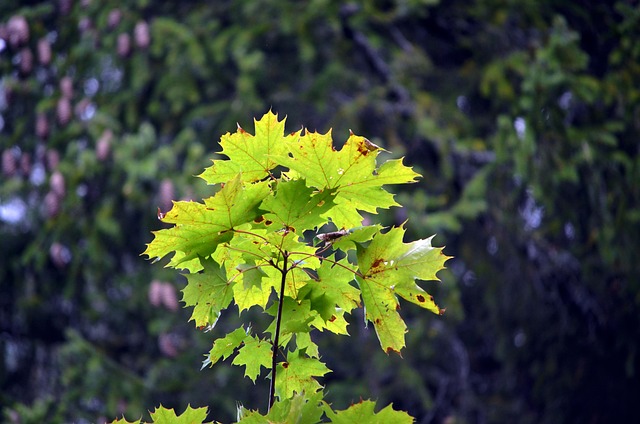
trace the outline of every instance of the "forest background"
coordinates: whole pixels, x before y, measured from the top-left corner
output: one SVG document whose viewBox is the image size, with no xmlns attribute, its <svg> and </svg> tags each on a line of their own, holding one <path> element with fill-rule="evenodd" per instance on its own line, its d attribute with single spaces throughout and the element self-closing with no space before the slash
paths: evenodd
<svg viewBox="0 0 640 424">
<path fill-rule="evenodd" d="M 322 337 L 317 341 L 332 372 L 323 381 L 331 387 L 327 397 L 337 409 L 368 397 L 410 412 L 421 423 L 578 423 L 639 422 L 640 358 L 640 10 L 637 2 L 398 0 L 347 3 L 327 0 L 295 1 L 37 1 L 3 0 L 0 5 L 0 152 L 0 415 L 6 423 L 101 422 L 123 414 L 134 420 L 161 403 L 168 407 L 209 406 L 219 420 L 234 420 L 237 400 L 249 408 L 266 407 L 266 386 L 242 378 L 241 371 L 222 365 L 200 371 L 200 364 L 211 345 L 211 335 L 194 329 L 179 301 L 185 279 L 139 256 L 158 228 L 157 209 L 168 210 L 172 199 L 198 199 L 212 192 L 196 177 L 217 156 L 219 136 L 241 125 L 251 132 L 252 120 L 270 109 L 286 117 L 288 131 L 305 126 L 346 141 L 350 129 L 401 157 L 425 178 L 396 195 L 404 206 L 372 218 L 386 225 L 407 223 L 410 240 L 438 233 L 434 242 L 455 258 L 440 275 L 443 281 L 425 286 L 448 311 L 441 318 L 403 305 L 410 331 L 403 357 L 380 353 L 375 335 L 354 315 L 349 330 L 354 339 Z"/>
</svg>

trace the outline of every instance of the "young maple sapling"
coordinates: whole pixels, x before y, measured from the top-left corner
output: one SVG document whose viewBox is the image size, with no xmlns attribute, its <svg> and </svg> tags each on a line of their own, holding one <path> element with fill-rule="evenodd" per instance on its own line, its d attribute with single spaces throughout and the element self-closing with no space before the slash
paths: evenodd
<svg viewBox="0 0 640 424">
<path fill-rule="evenodd" d="M 333 423 L 355 418 L 367 422 L 413 422 L 410 416 L 389 406 L 375 414 L 373 402 L 363 401 L 343 411 L 334 411 L 322 398 L 323 387 L 317 380 L 330 371 L 324 363 L 312 336 L 315 331 L 327 331 L 348 336 L 345 315 L 363 306 L 366 320 L 372 323 L 384 352 L 400 352 L 405 345 L 406 325 L 399 313 L 398 297 L 438 314 L 444 312 L 415 280 L 438 280 L 437 273 L 449 258 L 431 244 L 432 237 L 404 243 L 404 227 L 384 228 L 378 224 L 364 225 L 362 213 L 375 214 L 379 208 L 400 206 L 383 186 L 415 182 L 419 175 L 399 159 L 388 160 L 379 165 L 376 159 L 382 149 L 363 137 L 351 133 L 341 150 L 334 149 L 331 131 L 324 134 L 302 130 L 286 135 L 284 129 L 285 120 L 270 111 L 255 123 L 255 135 L 238 126 L 237 131 L 223 135 L 220 144 L 227 160 L 216 160 L 198 176 L 218 190 L 202 202 L 178 201 L 167 211 L 159 213 L 160 220 L 174 226 L 154 232 L 155 236 L 144 252 L 151 260 L 173 254 L 167 266 L 186 271 L 187 284 L 183 291 L 183 302 L 193 308 L 191 318 L 200 329 L 214 329 L 224 310 L 234 302 L 242 313 L 255 306 L 273 318 L 265 329 L 244 325 L 215 340 L 203 364 L 209 366 L 233 356 L 232 364 L 245 367 L 245 375 L 254 381 L 262 374 L 271 380 L 267 414 L 242 409 L 239 421 L 245 423 L 295 419 L 301 422 L 321 422 L 323 415 Z M 203 422 L 207 413 L 189 407 L 185 413 Z M 154 414 L 168 412 L 161 407 Z"/>
</svg>

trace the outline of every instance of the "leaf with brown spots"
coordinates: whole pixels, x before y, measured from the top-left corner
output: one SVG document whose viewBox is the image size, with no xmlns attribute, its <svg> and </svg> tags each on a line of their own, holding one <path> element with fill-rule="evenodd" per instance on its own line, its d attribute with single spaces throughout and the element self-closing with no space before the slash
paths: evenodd
<svg viewBox="0 0 640 424">
<path fill-rule="evenodd" d="M 308 395 L 319 391 L 322 387 L 315 378 L 320 377 L 331 371 L 324 364 L 315 358 L 308 357 L 303 349 L 293 352 L 289 352 L 287 356 L 287 361 L 278 364 L 278 368 L 276 380 L 276 393 L 280 399 L 291 398 L 296 393 L 304 393 Z"/>
<path fill-rule="evenodd" d="M 340 151 L 334 149 L 331 131 L 324 134 L 307 131 L 298 138 L 297 149 L 292 147 L 290 155 L 273 156 L 282 164 L 304 178 L 307 185 L 320 190 L 335 189 L 336 194 L 335 201 L 336 205 L 322 216 L 331 218 L 338 228 L 353 228 L 361 225 L 363 219 L 359 211 L 376 213 L 378 208 L 387 208 L 398 205 L 391 194 L 381 187 L 387 184 L 399 184 L 415 182 L 419 175 L 410 168 L 403 165 L 401 159 L 388 161 L 378 168 L 376 159 L 381 149 L 363 137 L 351 134 Z"/>
<path fill-rule="evenodd" d="M 359 270 L 363 277 L 357 279 L 361 289 L 366 312 L 367 319 L 373 322 L 383 350 L 387 351 L 391 350 L 399 352 L 404 345 L 404 335 L 406 328 L 398 312 L 396 295 L 423 308 L 439 314 L 444 311 L 437 306 L 432 296 L 415 283 L 415 279 L 426 280 L 439 280 L 435 273 L 444 268 L 444 263 L 450 258 L 442 253 L 442 248 L 436 248 L 431 245 L 432 237 L 408 243 L 403 242 L 405 229 L 396 227 L 385 233 L 377 233 L 368 246 L 358 245 L 357 254 Z"/>
</svg>

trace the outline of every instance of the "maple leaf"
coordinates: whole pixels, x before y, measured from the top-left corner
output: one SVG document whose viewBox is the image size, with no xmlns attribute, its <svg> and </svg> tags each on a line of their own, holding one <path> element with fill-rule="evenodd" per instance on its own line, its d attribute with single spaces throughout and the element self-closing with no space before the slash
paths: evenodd
<svg viewBox="0 0 640 424">
<path fill-rule="evenodd" d="M 449 257 L 442 253 L 442 248 L 436 248 L 431 245 L 431 238 L 416 241 L 407 244 L 403 243 L 404 229 L 396 227 L 385 233 L 377 233 L 368 246 L 358 245 L 357 256 L 360 275 L 356 279 L 361 289 L 367 319 L 373 323 L 383 350 L 399 352 L 404 345 L 404 336 L 406 326 L 397 311 L 399 307 L 396 294 L 421 307 L 440 314 L 445 311 L 437 306 L 432 297 L 415 283 L 415 279 L 428 280 L 438 280 L 436 273 L 443 268 Z"/>
<path fill-rule="evenodd" d="M 312 424 L 319 423 L 323 413 L 322 393 L 318 392 L 308 396 L 306 394 L 297 394 L 289 399 L 277 400 L 266 415 L 262 415 L 257 411 L 242 411 L 242 417 L 238 424 L 264 424 L 268 423 L 307 424 Z"/>
<path fill-rule="evenodd" d="M 259 306 L 264 310 L 274 288 L 277 286 L 279 273 L 275 269 L 267 267 L 263 269 L 261 268 L 255 268 L 250 264 L 239 264 L 236 268 L 243 272 L 241 282 L 233 286 L 233 292 L 234 300 L 236 304 L 241 312 L 254 306 Z"/>
<path fill-rule="evenodd" d="M 314 268 L 320 265 L 320 261 L 316 256 L 316 248 L 306 243 L 302 237 L 296 233 L 285 230 L 268 234 L 265 238 L 272 246 L 276 246 L 277 252 L 287 252 L 289 259 L 290 265 L 295 265 L 295 267 L 307 267 Z M 281 266 L 284 258 L 280 254 L 277 258 L 278 265 Z"/>
<path fill-rule="evenodd" d="M 381 168 L 376 168 L 376 158 L 380 149 L 374 146 L 363 137 L 351 134 L 341 150 L 335 151 L 330 130 L 326 135 L 307 131 L 298 138 L 298 143 L 291 148 L 290 156 L 273 156 L 281 163 L 305 178 L 306 185 L 320 189 L 336 189 L 335 207 L 324 214 L 331 218 L 338 228 L 352 228 L 361 225 L 362 217 L 357 210 L 376 213 L 377 208 L 387 208 L 398 205 L 393 199 L 393 195 L 381 187 L 386 184 L 397 184 L 414 182 L 419 175 L 403 165 L 401 159 L 386 162 Z"/>
<path fill-rule="evenodd" d="M 207 407 L 197 408 L 192 408 L 189 404 L 186 409 L 182 414 L 178 416 L 173 409 L 168 409 L 161 406 L 154 411 L 150 413 L 154 424 L 202 424 L 207 416 Z"/>
<path fill-rule="evenodd" d="M 245 366 L 245 376 L 249 377 L 254 383 L 260 373 L 261 367 L 269 368 L 271 365 L 272 347 L 270 342 L 251 336 L 244 339 L 243 346 L 240 347 L 237 355 L 232 362 L 231 364 Z"/>
<path fill-rule="evenodd" d="M 199 176 L 210 184 L 223 183 L 231 179 L 238 174 L 242 174 L 242 180 L 246 182 L 258 181 L 269 175 L 278 164 L 271 156 L 276 155 L 284 155 L 288 150 L 288 145 L 297 138 L 297 133 L 284 136 L 285 118 L 278 122 L 277 115 L 270 111 L 259 120 L 254 120 L 255 126 L 255 135 L 251 135 L 239 126 L 236 132 L 232 134 L 228 133 L 222 136 L 220 144 L 223 149 L 220 153 L 226 155 L 230 160 L 217 160 Z"/>
<path fill-rule="evenodd" d="M 168 266 L 176 267 L 181 263 L 194 259 L 199 256 L 204 257 L 208 256 L 214 252 L 219 244 L 229 240 L 234 236 L 229 230 L 244 223 L 251 221 L 260 215 L 259 205 L 265 197 L 269 194 L 270 190 L 267 182 L 245 185 L 241 183 L 241 175 L 237 175 L 212 197 L 205 199 L 204 204 L 188 201 L 174 202 L 173 208 L 161 217 L 162 222 L 175 224 L 174 227 L 153 232 L 155 237 L 143 254 L 151 258 L 161 258 L 173 251 L 178 252 Z M 198 266 L 188 268 L 192 272 L 200 270 Z"/>
<path fill-rule="evenodd" d="M 203 327 L 215 324 L 222 310 L 228 307 L 233 298 L 233 287 L 236 282 L 228 282 L 225 271 L 220 265 L 211 259 L 200 260 L 203 268 L 202 272 L 189 274 L 185 275 L 188 281 L 187 286 L 182 290 L 183 294 L 183 300 L 187 306 L 194 306 L 190 321 L 194 319 L 196 327 Z"/>
<path fill-rule="evenodd" d="M 283 228 L 297 230 L 301 230 L 312 229 L 326 223 L 326 219 L 322 218 L 321 215 L 331 209 L 334 205 L 333 199 L 335 190 L 328 189 L 318 192 L 306 186 L 304 180 L 291 180 L 278 182 L 275 196 L 267 197 L 262 204 L 262 208 L 270 212 L 264 215 L 265 219 L 277 223 L 273 226 L 278 229 Z"/>
<path fill-rule="evenodd" d="M 123 417 L 124 418 L 114 420 L 110 423 L 113 424 L 140 424 L 142 423 L 141 419 L 139 419 L 135 421 L 129 421 Z"/>
<path fill-rule="evenodd" d="M 299 298 L 310 298 L 312 309 L 316 310 L 325 321 L 335 319 L 336 308 L 339 308 L 348 313 L 358 306 L 360 298 L 360 291 L 349 283 L 354 280 L 354 271 L 342 266 L 334 265 L 335 257 L 333 256 L 323 261 L 320 267 L 317 271 L 317 278 L 310 280 L 300 291 Z"/>
<path fill-rule="evenodd" d="M 377 224 L 373 225 L 356 227 L 348 230 L 343 230 L 333 233 L 337 235 L 330 243 L 332 244 L 333 248 L 342 250 L 346 252 L 349 250 L 356 250 L 356 243 L 363 243 L 372 239 L 374 235 L 382 229 L 382 226 Z"/>
<path fill-rule="evenodd" d="M 240 327 L 225 336 L 225 337 L 217 339 L 214 343 L 212 349 L 211 349 L 207 358 L 203 363 L 203 367 L 214 364 L 221 359 L 225 360 L 234 353 L 237 348 L 249 337 L 243 327 Z"/>
<path fill-rule="evenodd" d="M 304 349 L 309 356 L 315 358 L 319 358 L 319 350 L 317 345 L 311 339 L 309 332 L 296 333 L 296 346 L 298 350 Z"/>
<path fill-rule="evenodd" d="M 322 387 L 315 378 L 323 376 L 330 371 L 325 364 L 314 358 L 306 356 L 304 349 L 288 353 L 286 362 L 282 362 L 277 365 L 276 383 L 277 393 L 280 399 L 290 398 L 296 393 L 301 393 L 312 394 L 320 390 Z"/>
<path fill-rule="evenodd" d="M 367 400 L 352 405 L 345 410 L 339 411 L 333 411 L 329 406 L 325 404 L 325 412 L 331 423 L 338 424 L 352 424 L 359 423 L 382 424 L 392 423 L 397 424 L 410 424 L 414 422 L 413 418 L 404 411 L 395 411 L 390 404 L 375 414 L 375 402 Z"/>
<path fill-rule="evenodd" d="M 311 331 L 310 323 L 315 319 L 317 312 L 311 310 L 309 300 L 298 301 L 288 296 L 284 296 L 283 303 L 281 324 L 280 331 L 280 345 L 285 346 L 291 338 L 293 334 L 306 333 Z M 275 302 L 266 312 L 275 317 L 277 316 L 278 306 L 278 302 Z M 276 323 L 274 320 L 265 331 L 271 334 L 273 339 L 275 335 Z"/>
</svg>

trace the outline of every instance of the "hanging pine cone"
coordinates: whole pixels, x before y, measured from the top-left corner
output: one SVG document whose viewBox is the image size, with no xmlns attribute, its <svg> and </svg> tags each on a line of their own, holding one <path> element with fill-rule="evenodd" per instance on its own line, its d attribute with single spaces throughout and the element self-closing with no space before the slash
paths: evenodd
<svg viewBox="0 0 640 424">
<path fill-rule="evenodd" d="M 134 38 L 136 46 L 141 49 L 145 49 L 149 46 L 150 42 L 150 34 L 149 25 L 144 21 L 138 21 L 135 26 L 134 33 Z"/>
<path fill-rule="evenodd" d="M 65 180 L 63 175 L 59 171 L 55 171 L 50 178 L 50 187 L 53 193 L 55 193 L 60 199 L 64 198 L 66 190 L 65 185 Z"/>
<path fill-rule="evenodd" d="M 72 98 L 74 93 L 73 86 L 73 81 L 71 77 L 67 76 L 66 76 L 60 79 L 59 86 L 62 96 L 68 99 Z"/>
<path fill-rule="evenodd" d="M 119 8 L 118 10 L 117 8 L 110 11 L 108 16 L 107 23 L 109 29 L 115 29 L 120 23 L 122 17 L 122 13 Z"/>
<path fill-rule="evenodd" d="M 26 19 L 22 16 L 18 15 L 11 17 L 7 25 L 8 40 L 10 45 L 14 48 L 18 47 L 27 43 L 29 39 L 29 27 Z"/>
<path fill-rule="evenodd" d="M 53 149 L 48 149 L 46 152 L 46 162 L 48 170 L 52 171 L 56 169 L 57 169 L 58 166 L 60 161 L 60 155 L 58 151 Z"/>
<path fill-rule="evenodd" d="M 56 242 L 51 245 L 49 253 L 50 253 L 50 257 L 55 266 L 59 268 L 62 268 L 69 264 L 72 258 L 70 250 L 65 246 L 61 244 Z"/>
<path fill-rule="evenodd" d="M 54 192 L 50 191 L 45 195 L 43 202 L 44 208 L 44 215 L 48 218 L 52 218 L 58 215 L 59 211 L 60 213 L 61 200 Z"/>
<path fill-rule="evenodd" d="M 62 15 L 66 15 L 70 13 L 72 6 L 72 0 L 59 0 L 59 8 L 60 12 Z"/>
<path fill-rule="evenodd" d="M 27 176 L 30 174 L 32 165 L 31 156 L 29 153 L 23 153 L 20 157 L 20 169 L 23 175 Z"/>
<path fill-rule="evenodd" d="M 62 97 L 57 101 L 56 113 L 59 124 L 63 126 L 69 123 L 71 119 L 72 115 L 72 107 L 69 98 Z"/>
<path fill-rule="evenodd" d="M 109 129 L 105 129 L 96 144 L 96 156 L 99 161 L 103 162 L 108 159 L 111 149 L 111 141 L 113 137 L 113 132 Z"/>
<path fill-rule="evenodd" d="M 78 28 L 81 33 L 81 34 L 85 34 L 88 31 L 92 29 L 92 22 L 90 18 L 86 16 L 84 16 L 79 20 L 78 24 Z"/>
<path fill-rule="evenodd" d="M 18 161 L 13 149 L 7 149 L 2 152 L 2 172 L 5 176 L 10 177 L 14 176 L 18 169 Z"/>
<path fill-rule="evenodd" d="M 22 76 L 26 76 L 30 74 L 33 69 L 34 62 L 34 58 L 33 54 L 29 48 L 25 47 L 20 51 L 19 56 L 19 71 Z"/>
<path fill-rule="evenodd" d="M 35 131 L 37 136 L 42 139 L 46 139 L 49 134 L 49 123 L 47 117 L 45 113 L 37 113 L 36 118 Z"/>
<path fill-rule="evenodd" d="M 51 45 L 49 41 L 45 38 L 41 38 L 38 42 L 37 46 L 38 60 L 41 65 L 47 66 L 51 63 L 52 55 Z"/>
<path fill-rule="evenodd" d="M 131 48 L 131 39 L 128 33 L 122 33 L 118 35 L 117 42 L 117 54 L 122 57 L 126 57 L 130 54 Z"/>
</svg>

